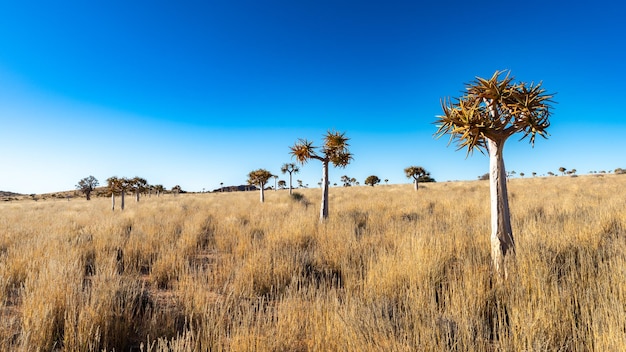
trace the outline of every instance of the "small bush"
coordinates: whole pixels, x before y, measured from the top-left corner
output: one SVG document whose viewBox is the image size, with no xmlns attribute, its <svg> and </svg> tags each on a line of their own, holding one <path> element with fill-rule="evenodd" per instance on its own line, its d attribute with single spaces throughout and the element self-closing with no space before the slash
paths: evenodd
<svg viewBox="0 0 626 352">
<path fill-rule="evenodd" d="M 292 201 L 301 203 L 303 205 L 306 207 L 308 207 L 311 203 L 303 194 L 295 192 L 290 195 Z"/>
</svg>

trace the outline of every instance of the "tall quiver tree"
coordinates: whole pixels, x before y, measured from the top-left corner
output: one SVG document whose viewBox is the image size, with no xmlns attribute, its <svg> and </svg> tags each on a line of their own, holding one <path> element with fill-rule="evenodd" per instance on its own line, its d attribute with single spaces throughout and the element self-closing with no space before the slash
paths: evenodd
<svg viewBox="0 0 626 352">
<path fill-rule="evenodd" d="M 313 146 L 313 143 L 305 139 L 299 139 L 294 146 L 290 147 L 292 156 L 303 165 L 310 159 L 316 159 L 322 162 L 322 199 L 320 213 L 320 222 L 328 218 L 328 210 L 329 164 L 331 163 L 337 167 L 346 167 L 354 157 L 348 150 L 349 144 L 347 143 L 349 138 L 345 137 L 345 133 L 341 133 L 333 131 L 328 131 L 324 138 L 324 144 L 320 149 L 318 154 L 318 147 Z"/>
<path fill-rule="evenodd" d="M 423 167 L 419 166 L 411 166 L 404 169 L 405 174 L 407 178 L 413 178 L 414 187 L 415 191 L 418 191 L 418 184 L 420 180 L 430 176 L 430 175 Z"/>
<path fill-rule="evenodd" d="M 118 192 L 120 183 L 121 182 L 119 178 L 115 176 L 114 176 L 107 178 L 107 187 L 111 194 L 111 203 L 112 209 L 114 212 L 115 208 L 115 194 Z"/>
<path fill-rule="evenodd" d="M 505 141 L 514 134 L 522 133 L 521 139 L 528 137 L 532 147 L 537 135 L 547 138 L 546 130 L 549 126 L 549 119 L 553 94 L 548 94 L 541 83 L 516 83 L 508 71 L 503 78 L 503 71 L 496 71 L 490 79 L 479 78 L 466 85 L 466 91 L 464 95 L 453 100 L 447 99 L 442 100 L 443 115 L 437 117 L 438 130 L 435 134 L 438 138 L 446 134 L 450 134 L 450 142 L 456 140 L 459 149 L 467 148 L 468 156 L 475 148 L 482 152 L 487 151 L 490 159 L 491 229 L 491 252 L 494 269 L 500 278 L 506 278 L 507 274 L 505 259 L 508 254 L 515 255 L 515 244 L 511 228 L 505 169 L 502 153 Z"/>
<path fill-rule="evenodd" d="M 76 186 L 76 188 L 82 192 L 86 197 L 86 200 L 89 201 L 91 192 L 97 187 L 99 183 L 97 179 L 93 176 L 89 176 L 84 178 L 80 180 Z"/>
<path fill-rule="evenodd" d="M 259 169 L 250 172 L 248 176 L 248 181 L 247 182 L 251 185 L 258 185 L 260 189 L 260 202 L 263 203 L 264 201 L 264 191 L 265 185 L 268 181 L 273 175 L 268 171 L 264 169 Z"/>
<path fill-rule="evenodd" d="M 289 193 L 291 196 L 293 187 L 292 186 L 292 175 L 293 173 L 297 173 L 299 172 L 299 168 L 296 164 L 292 163 L 284 163 L 281 168 L 281 172 L 284 174 L 288 172 L 289 174 Z"/>
<path fill-rule="evenodd" d="M 114 176 L 107 179 L 107 186 L 111 192 L 112 200 L 112 210 L 116 209 L 115 208 L 115 195 L 118 191 L 121 197 L 120 204 L 120 209 L 124 211 L 125 203 L 125 194 L 130 186 L 130 180 L 126 178 L 119 178 Z"/>
<path fill-rule="evenodd" d="M 147 180 L 143 178 L 137 176 L 130 180 L 129 181 L 130 186 L 135 194 L 135 198 L 136 202 L 139 202 L 140 198 L 140 194 L 146 191 L 148 184 Z"/>
</svg>

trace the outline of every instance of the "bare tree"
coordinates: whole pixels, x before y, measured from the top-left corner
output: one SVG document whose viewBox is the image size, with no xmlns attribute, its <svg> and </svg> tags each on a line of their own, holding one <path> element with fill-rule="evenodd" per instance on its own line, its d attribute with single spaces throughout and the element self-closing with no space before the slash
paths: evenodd
<svg viewBox="0 0 626 352">
<path fill-rule="evenodd" d="M 290 147 L 292 156 L 299 162 L 303 164 L 311 159 L 315 159 L 322 162 L 322 200 L 320 212 L 320 220 L 322 221 L 328 217 L 328 188 L 329 184 L 328 171 L 330 162 L 337 167 L 346 167 L 354 157 L 348 150 L 349 144 L 347 143 L 349 138 L 345 137 L 345 133 L 334 132 L 328 131 L 324 138 L 324 143 L 319 152 L 317 147 L 313 146 L 313 143 L 305 139 L 299 139 L 294 146 Z"/>
<path fill-rule="evenodd" d="M 89 201 L 91 192 L 97 187 L 99 183 L 97 179 L 93 176 L 89 176 L 84 178 L 80 180 L 76 186 L 76 188 L 82 192 L 86 197 L 86 200 Z"/>
<path fill-rule="evenodd" d="M 451 135 L 450 141 L 456 140 L 460 149 L 467 148 L 468 155 L 475 149 L 488 152 L 490 160 L 491 226 L 491 251 L 494 268 L 501 278 L 506 278 L 505 256 L 510 253 L 514 255 L 515 245 L 511 228 L 506 179 L 506 173 L 502 154 L 505 141 L 514 134 L 521 133 L 523 139 L 528 137 L 532 146 L 537 135 L 547 138 L 546 130 L 549 126 L 550 106 L 552 94 L 547 94 L 541 83 L 515 83 L 509 72 L 501 79 L 503 72 L 497 70 L 490 79 L 479 78 L 466 85 L 466 93 L 452 102 L 449 98 L 442 101 L 443 115 L 437 117 L 438 129 L 435 136 Z"/>
</svg>

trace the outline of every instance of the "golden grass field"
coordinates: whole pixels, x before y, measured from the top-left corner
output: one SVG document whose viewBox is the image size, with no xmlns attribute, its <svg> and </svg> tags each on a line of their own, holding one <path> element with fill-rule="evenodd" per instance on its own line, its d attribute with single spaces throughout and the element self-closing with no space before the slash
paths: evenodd
<svg viewBox="0 0 626 352">
<path fill-rule="evenodd" d="M 297 190 L 310 204 L 292 199 L 286 191 L 266 191 L 266 202 L 260 205 L 257 192 L 168 195 L 142 198 L 138 204 L 128 196 L 126 210 L 111 212 L 109 198 L 2 202 L 0 211 L 0 351 L 26 351 L 420 351 L 626 351 L 626 175 L 512 179 L 508 184 L 517 255 L 506 285 L 491 282 L 488 180 L 423 184 L 416 193 L 409 184 L 370 187 L 330 188 L 330 220 L 319 224 L 320 189 Z"/>
</svg>

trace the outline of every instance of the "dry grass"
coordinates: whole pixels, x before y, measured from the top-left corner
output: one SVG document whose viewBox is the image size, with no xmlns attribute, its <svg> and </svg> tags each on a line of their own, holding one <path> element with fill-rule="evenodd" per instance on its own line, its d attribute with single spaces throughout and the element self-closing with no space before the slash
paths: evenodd
<svg viewBox="0 0 626 352">
<path fill-rule="evenodd" d="M 411 185 L 337 188 L 330 189 L 330 220 L 323 224 L 317 222 L 320 189 L 299 190 L 305 199 L 293 199 L 284 191 L 266 193 L 266 202 L 259 205 L 257 192 L 166 196 L 129 201 L 125 212 L 110 212 L 109 199 L 2 202 L 0 215 L 0 350 L 45 351 L 143 350 L 148 351 L 442 351 L 614 351 L 626 349 L 626 176 L 610 175 L 603 177 L 560 177 L 510 180 L 510 199 L 518 253 L 508 285 L 493 285 L 490 272 L 488 183 L 484 181 L 429 184 L 414 192 Z"/>
</svg>

